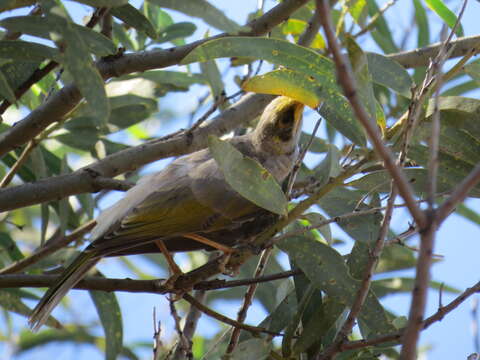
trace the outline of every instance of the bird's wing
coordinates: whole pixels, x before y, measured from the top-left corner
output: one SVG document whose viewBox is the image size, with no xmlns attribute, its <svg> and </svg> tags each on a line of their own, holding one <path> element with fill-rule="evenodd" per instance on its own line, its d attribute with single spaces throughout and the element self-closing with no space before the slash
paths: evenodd
<svg viewBox="0 0 480 360">
<path fill-rule="evenodd" d="M 120 249 L 126 249 L 142 243 L 154 240 L 188 233 L 209 231 L 214 229 L 227 227 L 231 222 L 229 218 L 219 213 L 211 206 L 203 201 L 198 199 L 192 188 L 193 181 L 189 174 L 198 166 L 200 160 L 205 163 L 206 158 L 198 155 L 191 157 L 187 157 L 175 162 L 164 170 L 145 179 L 128 191 L 124 198 L 109 209 L 105 210 L 97 220 L 98 225 L 92 232 L 92 243 L 89 248 L 96 251 L 101 255 Z M 213 161 L 212 166 L 217 166 Z"/>
</svg>

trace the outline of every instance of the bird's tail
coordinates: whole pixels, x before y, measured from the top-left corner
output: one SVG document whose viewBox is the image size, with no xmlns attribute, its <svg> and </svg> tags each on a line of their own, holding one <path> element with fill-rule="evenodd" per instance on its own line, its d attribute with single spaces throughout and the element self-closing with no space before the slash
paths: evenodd
<svg viewBox="0 0 480 360">
<path fill-rule="evenodd" d="M 29 325 L 35 333 L 46 321 L 53 310 L 70 289 L 74 287 L 99 260 L 96 256 L 95 251 L 83 252 L 66 268 L 57 282 L 51 286 L 34 309 L 29 319 Z"/>
</svg>

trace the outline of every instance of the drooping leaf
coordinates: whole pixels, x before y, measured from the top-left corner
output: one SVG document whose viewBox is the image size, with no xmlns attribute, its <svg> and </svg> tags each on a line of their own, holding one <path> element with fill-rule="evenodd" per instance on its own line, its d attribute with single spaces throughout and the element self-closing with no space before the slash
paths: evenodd
<svg viewBox="0 0 480 360">
<path fill-rule="evenodd" d="M 7 310 L 27 317 L 30 316 L 32 310 L 28 306 L 24 304 L 20 296 L 11 291 L 9 291 L 6 289 L 0 289 L 0 306 Z M 47 320 L 46 325 L 52 327 L 57 328 L 61 328 L 61 325 L 54 317 L 50 316 Z"/>
<path fill-rule="evenodd" d="M 389 295 L 396 294 L 394 293 L 411 292 L 414 287 L 414 278 L 396 277 L 394 278 L 390 278 L 372 281 L 372 289 L 378 297 L 383 297 Z M 439 290 L 441 287 L 443 292 L 454 294 L 458 294 L 462 291 L 453 287 L 434 281 L 429 281 L 429 287 L 433 289 Z"/>
<path fill-rule="evenodd" d="M 296 236 L 293 240 L 292 238 L 281 240 L 277 245 L 291 257 L 295 261 L 312 283 L 328 295 L 339 299 L 340 302 L 347 306 L 352 304 L 359 282 L 352 278 L 346 265 L 341 255 L 334 249 L 326 245 L 304 237 Z M 360 319 L 367 324 L 371 332 L 371 336 L 389 333 L 395 330 L 387 318 L 385 311 L 374 294 L 370 292 L 367 296 L 364 307 L 360 314 Z"/>
<path fill-rule="evenodd" d="M 16 99 L 15 95 L 7 79 L 4 75 L 2 71 L 0 71 L 0 96 L 7 100 L 11 103 L 14 103 Z"/>
<path fill-rule="evenodd" d="M 40 44 L 36 43 L 18 40 L 0 40 L 0 58 L 14 59 L 24 61 L 41 61 L 45 59 L 52 59 L 58 62 L 60 58 L 60 54 L 58 50 L 54 48 Z"/>
<path fill-rule="evenodd" d="M 106 360 L 115 360 L 121 351 L 123 344 L 123 328 L 120 308 L 114 293 L 111 293 L 99 291 L 88 291 L 94 303 L 105 333 L 106 353 Z"/>
<path fill-rule="evenodd" d="M 320 199 L 318 203 L 331 217 L 337 216 L 355 211 L 367 210 L 372 207 L 364 203 L 365 192 L 352 190 L 342 187 L 338 187 Z M 361 241 L 366 243 L 370 243 L 376 240 L 378 233 L 378 229 L 382 216 L 378 213 L 373 213 L 344 219 L 337 222 L 338 225 L 353 238 L 357 241 Z"/>
<path fill-rule="evenodd" d="M 319 84 L 322 97 L 325 101 L 320 112 L 328 121 L 353 142 L 361 145 L 365 145 L 365 137 L 360 125 L 354 117 L 348 101 L 346 100 L 336 82 L 334 65 L 329 59 L 318 54 L 314 51 L 282 40 L 264 38 L 232 37 L 209 41 L 193 50 L 182 61 L 183 65 L 197 61 L 201 62 L 223 57 L 251 57 L 268 61 L 283 66 L 312 78 Z"/>
<path fill-rule="evenodd" d="M 209 85 L 211 90 L 212 95 L 215 101 L 221 97 L 225 92 L 225 86 L 222 79 L 221 75 L 215 60 L 211 60 L 206 62 L 200 63 L 200 68 L 205 79 L 207 79 Z"/>
<path fill-rule="evenodd" d="M 452 30 L 457 20 L 457 17 L 445 4 L 442 0 L 425 0 L 426 5 L 433 11 L 434 11 Z M 456 30 L 456 35 L 460 37 L 464 36 L 463 28 L 459 23 Z"/>
<path fill-rule="evenodd" d="M 255 160 L 244 155 L 230 144 L 210 135 L 208 141 L 210 150 L 215 160 L 221 169 L 227 183 L 238 193 L 253 203 L 274 213 L 282 215 L 286 214 L 288 202 L 279 184 L 268 171 Z"/>
<path fill-rule="evenodd" d="M 152 23 L 137 9 L 133 6 L 129 4 L 125 4 L 125 5 L 113 8 L 110 11 L 111 14 L 125 23 L 139 31 L 143 32 L 153 39 L 157 37 L 156 31 Z"/>
<path fill-rule="evenodd" d="M 272 342 L 266 339 L 258 338 L 253 338 L 240 343 L 230 355 L 230 359 L 235 360 L 252 360 L 250 359 L 263 360 L 268 359 L 271 350 L 273 346 Z"/>
<path fill-rule="evenodd" d="M 459 215 L 465 218 L 478 225 L 480 225 L 480 214 L 479 214 L 474 210 L 469 207 L 465 204 L 461 203 L 457 205 L 455 212 Z"/>
<path fill-rule="evenodd" d="M 429 24 L 426 12 L 420 0 L 413 0 L 414 7 L 415 11 L 415 18 L 417 25 L 418 31 L 417 40 L 417 44 L 419 48 L 427 46 L 430 42 Z"/>
<path fill-rule="evenodd" d="M 178 39 L 182 39 L 191 36 L 197 29 L 196 25 L 190 22 L 179 22 L 170 25 L 163 29 L 159 34 L 156 43 L 162 43 Z"/>
<path fill-rule="evenodd" d="M 413 84 L 411 79 L 406 69 L 396 62 L 380 54 L 367 52 L 366 54 L 368 62 L 368 68 L 372 76 L 372 80 L 377 83 L 385 86 L 406 97 L 410 97 L 410 90 Z"/>
<path fill-rule="evenodd" d="M 357 24 L 364 25 L 366 16 L 367 16 L 367 1 L 365 0 L 348 0 L 350 1 L 345 1 L 344 5 L 348 10 L 354 20 Z"/>
<path fill-rule="evenodd" d="M 464 69 L 467 74 L 476 82 L 477 88 L 480 84 L 480 63 L 472 63 L 464 66 Z"/>
<path fill-rule="evenodd" d="M 378 16 L 374 29 L 370 32 L 372 37 L 375 41 L 386 54 L 398 52 L 398 48 L 393 40 L 392 34 L 385 19 L 383 15 L 377 16 L 380 10 L 376 2 L 377 1 L 367 1 L 368 13 L 370 17 Z"/>
<path fill-rule="evenodd" d="M 372 85 L 372 77 L 370 73 L 366 55 L 361 48 L 352 37 L 348 36 L 346 38 L 346 47 L 356 82 L 358 95 L 363 104 L 365 109 L 373 121 L 376 121 L 376 102 Z"/>
<path fill-rule="evenodd" d="M 289 97 L 305 104 L 314 109 L 319 106 L 319 105 L 322 100 L 321 85 L 315 81 L 315 79 L 307 77 L 301 73 L 287 69 L 280 69 L 261 75 L 250 78 L 244 83 L 242 85 L 243 90 L 252 92 L 277 95 L 283 95 Z"/>
<path fill-rule="evenodd" d="M 46 17 L 32 16 L 17 16 L 4 19 L 0 21 L 0 26 L 6 28 L 7 30 L 19 32 L 47 39 L 51 39 L 51 34 L 55 32 L 62 33 L 67 21 L 59 16 L 50 16 Z M 68 22 L 68 26 L 72 31 L 77 32 L 82 41 L 86 44 L 88 51 L 100 56 L 110 55 L 116 53 L 116 47 L 110 39 L 99 33 L 83 26 Z"/>
<path fill-rule="evenodd" d="M 24 258 L 24 256 L 20 250 L 17 245 L 13 240 L 8 233 L 2 232 L 0 232 L 0 253 L 6 253 L 10 259 L 12 261 L 16 261 L 20 260 Z"/>
<path fill-rule="evenodd" d="M 327 183 L 330 178 L 335 177 L 340 173 L 341 169 L 340 163 L 340 159 L 341 155 L 338 149 L 333 145 L 329 145 L 329 149 L 327 154 L 325 158 L 315 167 L 314 171 L 315 175 L 314 175 L 320 186 L 322 186 Z"/>
</svg>

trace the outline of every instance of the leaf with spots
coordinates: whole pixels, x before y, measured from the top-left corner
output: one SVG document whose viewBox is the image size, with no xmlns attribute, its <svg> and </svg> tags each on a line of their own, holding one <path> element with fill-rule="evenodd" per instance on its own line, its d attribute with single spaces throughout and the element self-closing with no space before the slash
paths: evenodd
<svg viewBox="0 0 480 360">
<path fill-rule="evenodd" d="M 340 302 L 347 306 L 352 304 L 359 285 L 359 281 L 354 279 L 350 274 L 343 258 L 336 250 L 322 243 L 301 236 L 297 236 L 281 240 L 278 244 L 281 250 L 287 252 L 290 258 L 302 269 L 304 273 L 315 286 L 324 291 L 330 296 L 338 298 Z M 369 292 L 359 317 L 369 328 L 369 336 L 382 335 L 395 331 L 395 329 L 388 319 L 385 311 L 373 293 Z"/>
<path fill-rule="evenodd" d="M 181 63 L 186 64 L 194 62 L 203 62 L 217 58 L 228 57 L 247 57 L 265 60 L 274 64 L 283 66 L 291 70 L 289 71 L 281 70 L 269 76 L 279 83 L 287 83 L 296 89 L 291 92 L 301 94 L 301 89 L 293 83 L 302 76 L 307 78 L 301 81 L 306 85 L 308 80 L 314 85 L 310 85 L 306 94 L 315 94 L 325 102 L 320 113 L 339 131 L 353 142 L 359 145 L 365 145 L 365 136 L 359 123 L 355 118 L 348 102 L 336 81 L 334 64 L 331 60 L 310 49 L 282 40 L 267 38 L 235 37 L 230 37 L 209 41 L 197 47 L 184 58 Z M 315 104 L 314 100 L 309 100 L 311 104 Z M 302 75 L 290 72 L 296 72 Z"/>
<path fill-rule="evenodd" d="M 101 291 L 90 291 L 89 293 L 93 301 L 100 319 L 105 335 L 105 341 L 106 345 L 105 352 L 106 360 L 116 360 L 123 346 L 123 330 L 121 312 L 118 302 L 114 293 L 110 293 Z"/>
<path fill-rule="evenodd" d="M 222 171 L 226 181 L 237 192 L 248 200 L 265 209 L 277 214 L 284 215 L 286 214 L 288 202 L 280 186 L 273 176 L 262 166 L 258 162 L 251 158 L 245 156 L 232 145 L 213 136 L 209 136 L 208 141 L 210 150 L 215 160 Z"/>
</svg>

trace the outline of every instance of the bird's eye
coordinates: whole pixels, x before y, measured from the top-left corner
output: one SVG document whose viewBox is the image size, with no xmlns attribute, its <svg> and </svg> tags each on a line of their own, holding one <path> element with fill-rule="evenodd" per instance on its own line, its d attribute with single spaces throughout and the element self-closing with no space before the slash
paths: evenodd
<svg viewBox="0 0 480 360">
<path fill-rule="evenodd" d="M 282 126 L 288 126 L 292 125 L 294 121 L 295 110 L 296 109 L 292 108 L 283 113 L 279 121 Z"/>
</svg>

